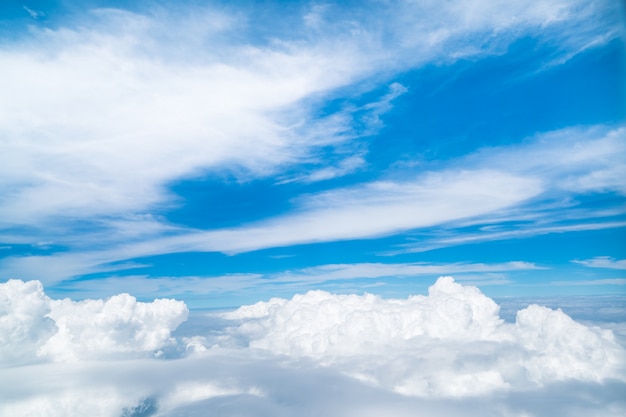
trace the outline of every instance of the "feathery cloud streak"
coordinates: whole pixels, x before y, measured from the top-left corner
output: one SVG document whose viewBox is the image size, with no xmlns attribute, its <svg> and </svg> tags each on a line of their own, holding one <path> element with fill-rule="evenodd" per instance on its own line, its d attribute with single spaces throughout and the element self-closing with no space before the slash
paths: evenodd
<svg viewBox="0 0 626 417">
<path fill-rule="evenodd" d="M 128 259 L 170 253 L 193 251 L 236 253 L 265 248 L 298 244 L 378 237 L 418 228 L 445 224 L 451 230 L 471 224 L 524 222 L 522 226 L 512 230 L 486 229 L 479 234 L 467 233 L 458 236 L 432 237 L 415 244 L 408 244 L 398 251 L 419 251 L 471 242 L 530 236 L 572 230 L 590 230 L 624 226 L 617 216 L 621 212 L 618 206 L 614 213 L 607 209 L 577 211 L 576 204 L 565 207 L 549 203 L 561 199 L 562 192 L 572 188 L 585 193 L 613 191 L 622 194 L 624 183 L 621 172 L 625 170 L 626 150 L 624 146 L 624 129 L 609 130 L 597 127 L 589 129 L 569 129 L 540 136 L 521 146 L 491 148 L 448 163 L 466 169 L 446 170 L 425 174 L 413 180 L 393 180 L 373 182 L 301 197 L 294 201 L 296 209 L 293 213 L 236 228 L 208 231 L 166 229 L 167 237 L 150 236 L 150 240 L 134 241 L 127 233 L 125 240 L 130 242 L 111 249 L 94 252 L 80 252 L 42 257 L 7 258 L 1 263 L 4 273 L 11 275 L 21 272 L 22 276 L 34 278 L 45 269 L 52 280 L 85 273 L 120 269 L 120 265 L 105 265 Z M 570 223 L 563 224 L 568 212 L 572 213 Z M 525 204 L 534 199 L 534 205 Z"/>
<path fill-rule="evenodd" d="M 311 123 L 309 103 L 339 87 L 347 87 L 383 71 L 397 71 L 426 62 L 453 60 L 466 56 L 495 53 L 527 31 L 539 27 L 577 28 L 558 32 L 543 31 L 547 37 L 561 35 L 560 44 L 575 42 L 580 32 L 601 32 L 595 21 L 586 18 L 602 11 L 608 3 L 587 4 L 555 1 L 537 5 L 516 5 L 476 1 L 462 5 L 401 2 L 378 17 L 368 15 L 358 22 L 348 16 L 331 20 L 319 8 L 304 18 L 312 25 L 283 39 L 260 44 L 233 35 L 246 28 L 246 19 L 222 10 L 194 10 L 174 15 L 162 12 L 144 15 L 109 9 L 96 10 L 68 26 L 37 31 L 14 44 L 2 44 L 0 65 L 3 69 L 0 129 L 3 136 L 1 217 L 5 226 L 17 224 L 37 225 L 50 216 L 89 218 L 96 215 L 123 215 L 171 202 L 166 185 L 174 180 L 196 176 L 208 170 L 231 170 L 245 176 L 264 176 L 307 157 L 316 147 L 342 142 L 354 136 L 348 117 L 341 112 Z"/>
</svg>

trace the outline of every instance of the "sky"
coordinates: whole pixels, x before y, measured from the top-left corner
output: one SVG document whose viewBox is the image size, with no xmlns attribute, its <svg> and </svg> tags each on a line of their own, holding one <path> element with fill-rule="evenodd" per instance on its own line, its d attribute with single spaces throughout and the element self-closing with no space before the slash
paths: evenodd
<svg viewBox="0 0 626 417">
<path fill-rule="evenodd" d="M 163 295 L 183 299 L 196 308 L 231 307 L 312 289 L 403 296 L 424 292 L 440 274 L 476 284 L 492 296 L 625 293 L 626 221 L 624 206 L 626 187 L 626 62 L 623 7 L 618 1 L 553 1 L 534 4 L 477 1 L 467 2 L 239 2 L 80 2 L 4 2 L 0 17 L 1 120 L 0 193 L 0 275 L 5 279 L 40 280 L 51 294 L 79 298 L 104 297 L 127 291 L 146 301 Z"/>
<path fill-rule="evenodd" d="M 447 416 L 623 416 L 626 406 L 626 290 L 626 9 L 620 0 L 317 1 L 228 1 L 8 0 L 0 5 L 0 416 L 85 415 L 123 417 L 220 415 L 283 416 L 301 415 L 356 416 L 404 415 Z"/>
</svg>

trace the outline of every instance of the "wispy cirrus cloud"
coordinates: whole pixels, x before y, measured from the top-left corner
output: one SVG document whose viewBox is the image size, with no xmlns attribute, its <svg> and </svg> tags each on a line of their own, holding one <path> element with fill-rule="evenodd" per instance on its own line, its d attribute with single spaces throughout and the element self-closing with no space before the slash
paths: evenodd
<svg viewBox="0 0 626 417">
<path fill-rule="evenodd" d="M 388 253 L 420 252 L 442 247 L 498 240 L 525 238 L 547 234 L 626 227 L 622 200 L 626 192 L 626 148 L 625 144 L 626 130 L 622 127 L 595 126 L 583 128 L 570 128 L 538 135 L 519 145 L 486 148 L 468 156 L 451 162 L 468 167 L 489 167 L 522 177 L 540 179 L 543 189 L 529 204 L 523 203 L 481 216 L 446 224 L 444 228 L 415 243 L 402 244 L 401 249 Z M 601 205 L 585 205 L 580 201 L 601 194 L 612 196 L 603 200 Z"/>
<path fill-rule="evenodd" d="M 141 237 L 141 228 L 132 236 L 127 233 L 123 244 L 92 252 L 83 250 L 69 254 L 15 258 L 5 258 L 0 265 L 1 270 L 7 275 L 46 279 L 37 275 L 39 271 L 54 280 L 83 273 L 124 269 L 118 262 L 134 258 L 191 251 L 237 253 L 266 248 L 330 241 L 371 238 L 428 227 L 443 226 L 439 231 L 414 243 L 408 243 L 388 253 L 418 252 L 437 248 L 484 241 L 529 237 L 543 234 L 624 227 L 619 217 L 623 212 L 617 205 L 614 210 L 604 205 L 598 209 L 578 210 L 576 201 L 571 199 L 563 206 L 563 192 L 572 193 L 569 184 L 612 167 L 601 181 L 587 184 L 582 192 L 587 193 L 611 191 L 621 193 L 623 181 L 619 173 L 626 155 L 622 139 L 624 131 L 598 127 L 589 129 L 568 129 L 533 138 L 525 145 L 487 149 L 448 163 L 457 170 L 434 171 L 412 180 L 392 180 L 371 182 L 303 196 L 294 201 L 295 207 L 291 213 L 230 229 L 198 230 L 179 228 L 161 228 L 150 217 L 142 219 L 156 231 L 147 240 Z M 474 232 L 462 229 L 469 226 L 483 228 Z M 568 155 L 559 161 L 559 154 Z"/>
<path fill-rule="evenodd" d="M 316 8 L 303 16 L 310 26 L 287 35 L 278 29 L 259 40 L 245 35 L 252 17 L 212 8 L 169 14 L 163 10 L 145 14 L 102 8 L 55 30 L 38 30 L 14 44 L 4 44 L 0 53 L 0 65 L 3 69 L 0 129 L 3 135 L 1 217 L 6 224 L 37 224 L 49 217 L 115 215 L 145 210 L 172 201 L 166 185 L 173 180 L 198 175 L 208 170 L 225 169 L 252 176 L 267 175 L 312 154 L 318 145 L 345 141 L 353 126 L 340 116 L 309 123 L 309 103 L 340 87 L 347 87 L 380 72 L 394 72 L 418 65 L 497 51 L 524 33 L 540 27 L 577 27 L 569 31 L 542 33 L 569 38 L 583 30 L 600 32 L 601 25 L 587 16 L 606 13 L 610 3 L 587 4 L 555 1 L 536 6 L 474 1 L 463 6 L 404 2 L 355 18 L 354 9 Z M 347 167 L 338 171 L 318 171 L 325 177 L 351 171 Z"/>
<path fill-rule="evenodd" d="M 359 282 L 361 286 L 364 279 L 376 281 L 385 278 L 403 279 L 408 278 L 431 278 L 453 273 L 459 281 L 477 283 L 484 285 L 508 283 L 506 274 L 522 271 L 542 270 L 546 268 L 531 262 L 512 261 L 500 263 L 376 263 L 326 264 L 274 273 L 233 273 L 217 276 L 160 276 L 134 275 L 112 276 L 95 280 L 68 281 L 55 285 L 58 291 L 70 293 L 75 297 L 94 297 L 113 292 L 128 292 L 143 298 L 159 296 L 178 297 L 243 293 L 251 291 L 272 293 L 281 292 L 291 293 L 338 284 L 345 284 L 349 286 L 351 282 Z"/>
<path fill-rule="evenodd" d="M 40 272 L 53 280 L 82 273 L 124 268 L 116 262 L 134 258 L 191 251 L 237 253 L 272 247 L 342 240 L 371 238 L 484 214 L 519 203 L 542 192 L 540 181 L 511 176 L 501 172 L 484 171 L 464 172 L 453 171 L 428 175 L 410 182 L 377 182 L 304 197 L 295 213 L 236 228 L 204 231 L 188 231 L 170 236 L 133 241 L 94 252 L 83 251 L 47 256 L 36 256 L 16 258 L 6 258 L 0 262 L 0 271 L 9 276 L 35 277 L 34 273 Z"/>
<path fill-rule="evenodd" d="M 590 259 L 584 260 L 573 260 L 572 262 L 588 267 L 593 268 L 604 268 L 613 269 L 626 270 L 626 259 L 619 260 L 606 256 L 601 256 Z"/>
<path fill-rule="evenodd" d="M 305 107 L 295 104 L 306 97 L 345 84 L 355 76 L 356 62 L 348 64 L 355 56 L 347 51 L 316 51 L 311 48 L 257 48 L 247 45 L 228 45 L 228 57 L 215 56 L 210 48 L 195 63 L 187 57 L 170 61 L 173 45 L 147 53 L 171 26 L 187 22 L 166 21 L 119 11 L 101 10 L 93 18 L 97 23 L 94 29 L 81 28 L 38 32 L 35 45 L 27 43 L 16 50 L 4 50 L 0 55 L 0 65 L 6 72 L 2 89 L 15 99 L 0 102 L 3 115 L 0 126 L 5 138 L 2 160 L 3 198 L 0 210 L 5 224 L 37 224 L 50 216 L 87 218 L 98 215 L 115 215 L 145 209 L 170 200 L 165 184 L 171 180 L 197 175 L 210 168 L 240 167 L 254 175 L 267 175 L 279 165 L 295 161 L 321 138 L 313 131 L 293 127 Z M 217 26 L 214 32 L 225 30 L 222 16 L 207 14 L 206 27 Z M 325 143 L 336 136 L 335 128 L 318 121 L 316 128 L 324 127 Z M 199 37 L 208 43 L 216 33 L 181 33 L 183 37 Z M 291 105 L 289 118 L 285 113 L 269 115 Z"/>
<path fill-rule="evenodd" d="M 550 182 L 550 187 L 557 191 L 561 190 L 575 193 L 616 192 L 626 196 L 626 164 L 623 157 L 626 153 L 626 128 L 622 126 L 582 126 L 541 133 L 521 144 L 508 147 L 488 148 L 468 156 L 467 161 L 469 165 L 490 166 L 525 175 L 536 175 Z"/>
<path fill-rule="evenodd" d="M 0 90 L 0 133 L 4 139 L 0 165 L 0 233 L 5 243 L 30 244 L 44 240 L 60 250 L 53 255 L 4 258 L 0 270 L 9 276 L 32 276 L 37 270 L 54 280 L 88 271 L 110 270 L 112 264 L 136 257 L 191 251 L 241 252 L 288 245 L 383 236 L 422 227 L 465 221 L 519 205 L 555 187 L 573 192 L 623 189 L 619 180 L 624 165 L 612 163 L 624 153 L 619 146 L 620 129 L 588 146 L 604 145 L 605 153 L 575 152 L 584 163 L 568 171 L 567 159 L 550 172 L 546 160 L 560 155 L 565 139 L 552 148 L 546 143 L 527 148 L 482 154 L 459 163 L 458 167 L 430 168 L 400 178 L 385 178 L 297 197 L 289 213 L 228 229 L 197 230 L 183 225 L 169 225 L 167 219 L 151 213 L 164 212 L 181 203 L 170 187 L 174 182 L 214 173 L 235 176 L 239 181 L 276 176 L 279 181 L 317 181 L 346 175 L 367 166 L 367 146 L 353 139 L 381 128 L 381 116 L 406 89 L 393 79 L 396 74 L 423 66 L 503 53 L 511 43 L 528 35 L 553 47 L 557 54 L 573 53 L 594 38 L 599 46 L 618 36 L 613 3 L 554 1 L 535 4 L 475 1 L 468 3 L 400 2 L 393 8 L 367 4 L 364 8 L 314 7 L 288 16 L 292 25 L 258 25 L 253 16 L 224 7 L 184 8 L 174 14 L 164 9 L 132 12 L 102 8 L 56 23 L 55 28 L 38 28 L 0 45 Z M 387 93 L 355 106 L 347 105 L 319 116 L 327 101 L 341 97 L 347 102 L 382 85 L 391 85 Z M 563 137 L 576 137 L 580 130 L 563 131 Z M 611 163 L 607 169 L 597 168 L 603 158 Z M 303 165 L 309 173 L 290 175 Z"/>
<path fill-rule="evenodd" d="M 570 285 L 579 286 L 585 286 L 608 285 L 622 286 L 626 285 L 626 278 L 609 278 L 607 279 L 581 280 L 573 281 L 554 281 L 550 283 L 550 285 L 561 286 L 572 286 Z"/>
</svg>

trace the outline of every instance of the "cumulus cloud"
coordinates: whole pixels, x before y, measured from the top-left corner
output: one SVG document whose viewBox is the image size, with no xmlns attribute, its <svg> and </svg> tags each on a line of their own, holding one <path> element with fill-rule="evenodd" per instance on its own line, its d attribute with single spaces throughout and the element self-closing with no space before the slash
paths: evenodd
<svg viewBox="0 0 626 417">
<path fill-rule="evenodd" d="M 499 317 L 499 306 L 474 287 L 461 285 L 449 277 L 439 279 L 429 290 L 429 296 L 414 296 L 404 300 L 385 300 L 373 295 L 333 295 L 319 290 L 296 296 L 290 300 L 276 299 L 241 308 L 223 317 L 245 321 L 235 332 L 249 337 L 249 346 L 294 357 L 310 357 L 343 370 L 347 374 L 402 394 L 422 396 L 464 396 L 573 379 L 588 381 L 599 381 L 609 378 L 624 378 L 624 353 L 611 332 L 578 324 L 561 311 L 533 305 L 519 311 L 514 324 L 506 323 Z"/>
<path fill-rule="evenodd" d="M 30 281 L 26 283 L 16 280 L 11 280 L 5 283 L 0 284 L 0 363 L 6 364 L 19 363 L 23 360 L 28 361 L 38 354 L 39 350 L 58 329 L 53 320 L 47 316 L 51 310 L 50 301 L 43 291 L 43 287 L 39 281 Z"/>
<path fill-rule="evenodd" d="M 48 315 L 59 326 L 59 331 L 51 337 L 41 351 L 42 355 L 49 355 L 58 360 L 74 360 L 78 358 L 87 358 L 105 355 L 158 353 L 161 348 L 174 341 L 170 337 L 170 332 L 187 319 L 188 311 L 183 302 L 169 299 L 158 299 L 150 303 L 137 302 L 135 298 L 127 294 L 121 294 L 105 300 L 89 300 L 75 302 L 68 299 L 51 301 L 52 312 Z"/>
<path fill-rule="evenodd" d="M 5 365 L 17 361 L 72 361 L 115 356 L 128 357 L 156 354 L 173 341 L 170 336 L 171 331 L 187 319 L 188 311 L 183 302 L 167 299 L 159 299 L 149 303 L 137 302 L 135 298 L 127 294 L 121 294 L 105 300 L 87 300 L 75 302 L 69 299 L 51 300 L 44 294 L 41 283 L 36 281 L 11 280 L 4 284 L 0 284 L 0 323 L 2 327 L 1 360 Z"/>
<path fill-rule="evenodd" d="M 8 281 L 0 287 L 2 335 L 9 333 L 17 337 L 0 339 L 2 356 L 0 379 L 0 416 L 30 416 L 102 415 L 107 417 L 192 416 L 220 410 L 229 415 L 277 416 L 302 415 L 356 416 L 389 414 L 410 416 L 417 412 L 434 416 L 476 415 L 545 416 L 569 404 L 568 416 L 619 416 L 626 408 L 620 392 L 626 385 L 625 351 L 609 330 L 578 323 L 559 310 L 531 304 L 518 311 L 515 323 L 503 321 L 497 304 L 474 287 L 460 285 L 449 277 L 440 278 L 425 294 L 402 299 L 385 299 L 372 295 L 340 295 L 317 291 L 245 306 L 227 313 L 200 314 L 182 333 L 170 333 L 188 315 L 184 304 L 169 299 L 142 304 L 126 293 L 106 300 L 50 300 L 37 282 Z M 174 342 L 178 345 L 169 355 L 154 357 L 153 353 Z"/>
</svg>

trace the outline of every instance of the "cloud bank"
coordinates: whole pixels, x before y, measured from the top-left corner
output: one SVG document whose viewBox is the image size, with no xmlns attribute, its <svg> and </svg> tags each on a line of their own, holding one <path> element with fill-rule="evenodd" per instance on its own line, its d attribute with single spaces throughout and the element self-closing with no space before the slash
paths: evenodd
<svg viewBox="0 0 626 417">
<path fill-rule="evenodd" d="M 105 300 L 87 300 L 75 302 L 69 299 L 52 300 L 44 294 L 42 284 L 36 281 L 11 280 L 0 285 L 1 327 L 2 340 L 0 361 L 6 365 L 22 362 L 40 361 L 67 362 L 90 359 L 101 359 L 109 357 L 129 357 L 159 354 L 160 349 L 175 341 L 169 336 L 176 327 L 187 319 L 188 310 L 183 302 L 169 299 L 159 299 L 149 303 L 137 302 L 135 298 L 127 294 L 120 294 Z"/>
<path fill-rule="evenodd" d="M 462 285 L 445 276 L 430 287 L 428 294 L 401 299 L 384 299 L 373 295 L 333 294 L 316 290 L 287 299 L 272 299 L 225 313 L 203 314 L 173 332 L 188 316 L 184 304 L 171 299 L 142 304 L 126 293 L 103 300 L 52 300 L 46 296 L 38 282 L 9 281 L 0 285 L 0 334 L 12 336 L 1 338 L 0 416 L 43 416 L 96 415 L 118 417 L 204 415 L 208 412 L 262 416 L 324 413 L 331 416 L 406 415 L 466 415 L 547 416 L 555 410 L 567 410 L 567 416 L 618 416 L 626 410 L 626 403 L 618 394 L 626 385 L 626 352 L 610 330 L 577 322 L 559 310 L 530 304 L 518 311 L 515 322 L 506 322 L 499 316 L 499 306 L 475 287 Z"/>
<path fill-rule="evenodd" d="M 505 323 L 499 316 L 499 306 L 474 287 L 460 285 L 448 276 L 438 280 L 429 290 L 428 296 L 414 296 L 404 300 L 385 300 L 373 295 L 333 295 L 319 290 L 296 296 L 290 300 L 278 299 L 242 307 L 224 317 L 245 320 L 236 332 L 250 338 L 249 346 L 295 357 L 312 357 L 326 364 L 343 368 L 346 373 L 403 394 L 423 396 L 452 396 L 475 395 L 495 390 L 534 385 L 570 379 L 598 381 L 623 376 L 624 352 L 609 332 L 576 323 L 561 311 L 533 305 L 519 311 L 514 324 Z M 368 361 L 358 361 L 363 357 L 369 357 Z"/>
</svg>

